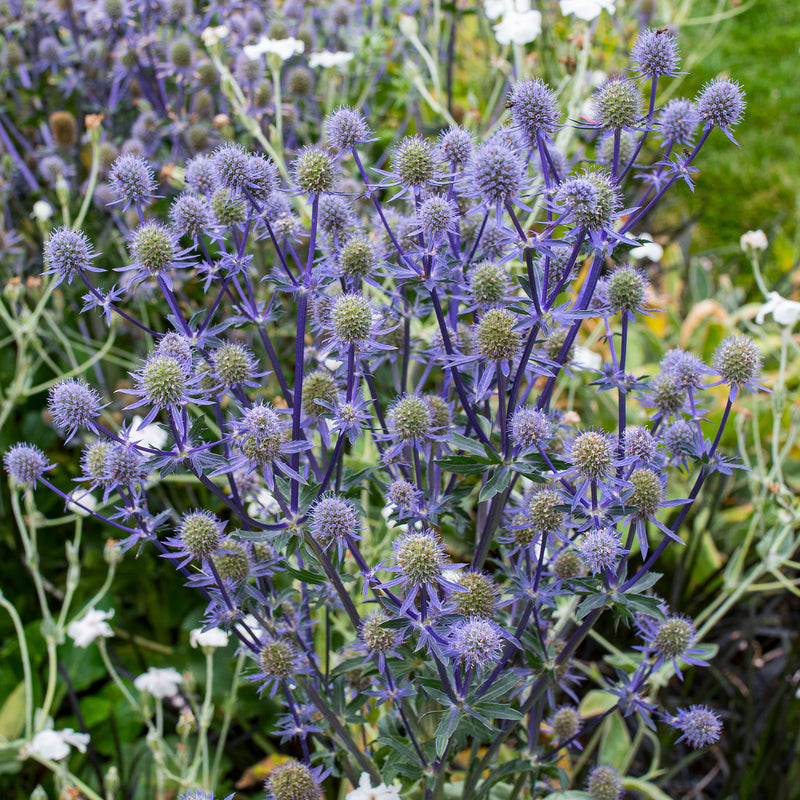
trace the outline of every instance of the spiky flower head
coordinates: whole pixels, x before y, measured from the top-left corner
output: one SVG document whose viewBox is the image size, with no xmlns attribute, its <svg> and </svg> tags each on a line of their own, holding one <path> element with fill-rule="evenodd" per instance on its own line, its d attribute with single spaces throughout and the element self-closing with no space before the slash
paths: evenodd
<svg viewBox="0 0 800 800">
<path fill-rule="evenodd" d="M 398 639 L 397 631 L 384 625 L 391 619 L 381 611 L 376 611 L 367 615 L 363 620 L 360 632 L 360 636 L 367 651 L 371 653 L 385 654 L 390 651 L 397 645 Z"/>
<path fill-rule="evenodd" d="M 143 458 L 134 447 L 124 444 L 112 444 L 105 454 L 102 466 L 102 478 L 101 483 L 109 487 L 122 486 L 130 486 L 143 480 L 147 474 Z"/>
<path fill-rule="evenodd" d="M 417 220 L 422 231 L 427 235 L 436 238 L 454 230 L 458 214 L 458 209 L 456 203 L 443 195 L 434 194 L 424 200 L 417 210 Z"/>
<path fill-rule="evenodd" d="M 48 409 L 57 427 L 68 431 L 67 439 L 71 438 L 78 429 L 89 426 L 92 420 L 99 412 L 101 408 L 101 399 L 98 393 L 83 380 L 70 378 L 58 382 L 50 391 L 48 401 Z"/>
<path fill-rule="evenodd" d="M 641 467 L 633 470 L 628 479 L 633 488 L 630 497 L 625 501 L 637 508 L 636 517 L 640 519 L 644 519 L 654 516 L 663 501 L 664 488 L 661 474 L 647 467 Z"/>
<path fill-rule="evenodd" d="M 444 432 L 445 429 L 449 428 L 453 421 L 451 408 L 446 399 L 437 394 L 429 393 L 422 397 L 429 407 L 431 414 L 431 422 L 432 428 L 438 432 Z"/>
<path fill-rule="evenodd" d="M 338 264 L 342 274 L 347 277 L 361 279 L 372 275 L 376 268 L 378 261 L 376 249 L 369 237 L 363 234 L 355 234 L 347 239 L 338 252 Z"/>
<path fill-rule="evenodd" d="M 321 800 L 322 796 L 321 788 L 318 778 L 313 771 L 303 764 L 295 759 L 290 760 L 275 767 L 269 774 L 266 781 L 267 800 Z"/>
<path fill-rule="evenodd" d="M 69 284 L 76 275 L 83 271 L 91 269 L 91 262 L 93 257 L 92 244 L 82 231 L 63 227 L 53 231 L 50 237 L 45 244 L 43 250 L 44 274 L 56 274 L 58 283 L 64 280 Z"/>
<path fill-rule="evenodd" d="M 210 205 L 215 219 L 218 224 L 226 227 L 233 226 L 243 223 L 246 215 L 246 210 L 243 202 L 237 198 L 229 188 L 221 186 L 213 191 L 210 201 Z"/>
<path fill-rule="evenodd" d="M 641 117 L 642 97 L 638 86 L 634 80 L 620 76 L 611 76 L 598 88 L 593 97 L 597 120 L 602 127 L 613 129 L 629 128 L 635 126 Z"/>
<path fill-rule="evenodd" d="M 319 195 L 331 191 L 335 182 L 335 164 L 328 152 L 317 146 L 307 146 L 300 151 L 291 164 L 291 170 L 294 183 L 304 194 L 313 195 Z"/>
<path fill-rule="evenodd" d="M 186 551 L 194 558 L 200 560 L 208 558 L 219 549 L 222 538 L 222 531 L 224 526 L 213 513 L 203 510 L 196 510 L 182 515 L 177 532 Z"/>
<path fill-rule="evenodd" d="M 218 551 L 212 558 L 213 565 L 222 581 L 228 580 L 238 583 L 249 577 L 251 564 L 247 549 L 243 543 L 230 537 L 226 537 L 220 541 Z"/>
<path fill-rule="evenodd" d="M 241 383 L 247 383 L 252 381 L 256 371 L 256 359 L 251 350 L 239 342 L 226 342 L 214 350 L 211 354 L 211 362 L 216 376 L 221 384 L 225 387 L 231 387 Z"/>
<path fill-rule="evenodd" d="M 359 526 L 358 514 L 354 506 L 344 498 L 334 493 L 328 493 L 319 498 L 311 510 L 310 519 L 310 528 L 315 537 L 324 545 L 343 540 L 348 536 L 357 537 Z"/>
<path fill-rule="evenodd" d="M 326 408 L 318 402 L 332 403 L 336 401 L 337 385 L 332 374 L 323 369 L 317 369 L 304 377 L 303 384 L 302 409 L 307 416 L 316 418 L 327 412 Z"/>
<path fill-rule="evenodd" d="M 558 125 L 560 111 L 556 95 L 548 85 L 536 78 L 519 81 L 512 86 L 508 99 L 511 115 L 518 128 L 524 135 L 530 146 L 537 146 L 539 137 L 545 140 L 552 139 Z"/>
<path fill-rule="evenodd" d="M 132 235 L 130 247 L 132 258 L 136 267 L 144 273 L 153 277 L 169 269 L 178 258 L 178 249 L 174 234 L 169 228 L 158 222 L 146 221 L 140 225 Z"/>
<path fill-rule="evenodd" d="M 623 790 L 623 782 L 617 770 L 613 767 L 605 765 L 598 765 L 591 770 L 588 776 L 586 787 L 588 793 L 591 800 L 620 800 Z"/>
<path fill-rule="evenodd" d="M 481 318 L 477 324 L 475 334 L 479 352 L 483 357 L 494 361 L 507 360 L 512 361 L 520 349 L 521 339 L 519 331 L 515 330 L 517 319 L 515 314 L 507 309 L 494 308 L 488 310 Z"/>
<path fill-rule="evenodd" d="M 296 672 L 298 667 L 298 654 L 293 643 L 289 640 L 284 638 L 274 638 L 263 645 L 259 654 L 259 665 L 262 672 L 268 679 L 285 680 L 292 677 Z"/>
<path fill-rule="evenodd" d="M 667 659 L 675 659 L 685 654 L 693 644 L 695 637 L 695 628 L 691 621 L 684 616 L 674 615 L 669 617 L 658 626 L 652 636 L 649 646 L 660 656 Z"/>
<path fill-rule="evenodd" d="M 468 571 L 461 573 L 458 583 L 465 591 L 454 592 L 453 595 L 456 611 L 463 616 L 489 619 L 493 617 L 496 611 L 500 593 L 497 585 L 490 576 L 481 572 Z"/>
<path fill-rule="evenodd" d="M 108 180 L 112 190 L 118 201 L 124 202 L 124 210 L 132 203 L 138 205 L 153 198 L 157 186 L 153 170 L 147 161 L 140 155 L 133 153 L 125 153 L 115 160 L 109 172 Z"/>
<path fill-rule="evenodd" d="M 722 731 L 722 723 L 719 715 L 705 705 L 693 705 L 686 709 L 678 709 L 677 716 L 670 721 L 672 725 L 680 730 L 682 734 L 678 741 L 687 741 L 690 746 L 695 749 L 703 748 L 718 741 Z"/>
<path fill-rule="evenodd" d="M 96 483 L 101 484 L 105 483 L 105 465 L 107 457 L 112 448 L 111 442 L 103 440 L 97 439 L 88 444 L 83 450 L 81 458 L 81 466 L 85 477 L 90 480 Z"/>
<path fill-rule="evenodd" d="M 452 126 L 440 134 L 438 145 L 443 158 L 447 162 L 458 167 L 467 165 L 471 160 L 474 147 L 474 142 L 472 134 L 467 128 L 460 126 Z"/>
<path fill-rule="evenodd" d="M 653 463 L 656 457 L 658 450 L 657 443 L 650 431 L 643 427 L 634 425 L 626 427 L 624 435 L 624 451 L 626 458 L 631 458 L 638 462 Z"/>
<path fill-rule="evenodd" d="M 520 547 L 527 547 L 538 539 L 539 535 L 539 531 L 531 525 L 531 522 L 528 516 L 522 513 L 518 513 L 513 516 L 509 530 L 509 535 L 514 544 Z"/>
<path fill-rule="evenodd" d="M 283 427 L 279 416 L 270 406 L 260 402 L 246 410 L 237 425 L 238 446 L 245 457 L 259 465 L 264 466 L 280 457 L 284 439 Z"/>
<path fill-rule="evenodd" d="M 620 543 L 618 536 L 614 530 L 604 528 L 602 529 L 592 529 L 585 534 L 579 546 L 579 554 L 594 575 L 616 567 L 620 556 L 625 552 Z"/>
<path fill-rule="evenodd" d="M 354 225 L 356 221 L 356 216 L 352 205 L 348 199 L 338 194 L 327 194 L 320 197 L 318 212 L 318 223 L 321 230 L 326 233 L 340 237 L 344 234 L 346 230 Z"/>
<path fill-rule="evenodd" d="M 242 145 L 235 143 L 225 143 L 217 148 L 212 154 L 213 163 L 215 171 L 216 185 L 223 187 L 235 192 L 243 190 L 247 187 L 250 175 L 250 169 L 249 154 Z"/>
<path fill-rule="evenodd" d="M 563 522 L 563 513 L 559 507 L 565 503 L 559 494 L 551 488 L 541 488 L 532 495 L 528 504 L 527 515 L 527 521 L 531 529 L 537 533 L 551 533 L 558 530 Z"/>
<path fill-rule="evenodd" d="M 246 183 L 249 194 L 256 200 L 263 202 L 268 200 L 270 196 L 280 185 L 279 174 L 276 164 L 269 158 L 261 154 L 252 154 L 248 156 L 247 165 L 248 175 Z"/>
<path fill-rule="evenodd" d="M 187 162 L 184 177 L 185 183 L 192 191 L 202 195 L 210 195 L 216 187 L 217 175 L 214 159 L 210 156 L 202 154 L 196 156 Z"/>
<path fill-rule="evenodd" d="M 36 484 L 36 479 L 53 466 L 49 462 L 42 450 L 35 446 L 25 443 L 17 443 L 7 450 L 4 455 L 4 465 L 7 473 L 18 483 L 22 485 Z"/>
<path fill-rule="evenodd" d="M 433 583 L 441 576 L 443 567 L 447 558 L 445 548 L 438 534 L 429 528 L 421 531 L 411 530 L 400 535 L 393 544 L 397 569 L 406 582 L 415 586 Z"/>
<path fill-rule="evenodd" d="M 762 356 L 754 340 L 745 335 L 734 335 L 726 338 L 720 343 L 713 355 L 712 366 L 722 380 L 734 389 L 738 389 L 742 387 L 754 388 L 760 377 L 762 365 Z"/>
<path fill-rule="evenodd" d="M 686 399 L 686 392 L 681 386 L 679 379 L 671 373 L 661 373 L 654 378 L 650 385 L 650 396 L 652 403 L 660 415 L 668 416 L 679 413 L 683 407 Z"/>
<path fill-rule="evenodd" d="M 578 176 L 567 178 L 559 184 L 555 197 L 557 203 L 566 211 L 570 211 L 576 224 L 591 231 L 609 227 L 620 205 L 619 192 L 613 184 L 608 173 L 600 170 L 590 170 Z"/>
<path fill-rule="evenodd" d="M 167 333 L 161 338 L 156 346 L 154 351 L 157 355 L 170 357 L 179 362 L 187 372 L 190 370 L 193 357 L 193 346 L 191 341 L 187 337 L 182 334 L 173 331 Z"/>
<path fill-rule="evenodd" d="M 335 338 L 340 342 L 346 345 L 362 346 L 370 339 L 373 328 L 373 320 L 374 310 L 372 305 L 366 297 L 358 293 L 352 293 L 338 296 L 331 306 L 328 315 L 332 332 Z"/>
<path fill-rule="evenodd" d="M 186 68 L 191 66 L 193 53 L 192 44 L 188 39 L 182 37 L 172 41 L 169 51 L 169 60 L 175 67 L 182 68 Z"/>
<path fill-rule="evenodd" d="M 452 625 L 449 632 L 450 653 L 460 662 L 464 663 L 468 667 L 481 669 L 490 663 L 496 663 L 501 657 L 503 650 L 503 638 L 497 625 L 486 619 L 478 617 L 474 617 L 459 621 Z"/>
<path fill-rule="evenodd" d="M 490 142 L 479 147 L 471 164 L 470 183 L 480 198 L 490 206 L 502 205 L 521 194 L 526 184 L 525 162 L 517 151 L 503 144 Z"/>
<path fill-rule="evenodd" d="M 687 98 L 673 98 L 666 103 L 657 115 L 656 124 L 665 140 L 687 145 L 693 138 L 699 121 L 697 112 L 693 104 Z"/>
<path fill-rule="evenodd" d="M 186 235 L 196 240 L 208 230 L 212 223 L 213 218 L 210 206 L 206 197 L 189 192 L 184 192 L 173 201 L 169 211 L 170 221 L 173 229 L 178 236 Z"/>
<path fill-rule="evenodd" d="M 578 552 L 574 549 L 568 548 L 560 552 L 553 561 L 552 570 L 557 579 L 564 581 L 583 576 L 586 572 L 586 565 Z"/>
<path fill-rule="evenodd" d="M 739 124 L 743 118 L 746 105 L 744 92 L 741 86 L 728 78 L 717 78 L 707 83 L 701 90 L 696 99 L 696 107 L 698 116 L 706 128 L 716 126 L 727 132 L 731 127 Z"/>
<path fill-rule="evenodd" d="M 361 144 L 370 141 L 372 134 L 365 118 L 361 112 L 347 106 L 343 106 L 336 109 L 326 117 L 324 126 L 326 137 L 331 146 L 340 152 L 348 151 Z"/>
<path fill-rule="evenodd" d="M 693 424 L 687 420 L 681 419 L 677 419 L 666 426 L 663 432 L 663 440 L 666 447 L 675 455 L 686 455 L 690 453 L 695 441 L 696 430 Z"/>
<path fill-rule="evenodd" d="M 387 419 L 389 430 L 396 439 L 403 442 L 421 441 L 427 439 L 433 431 L 433 418 L 430 404 L 421 396 L 414 394 L 406 394 L 396 400 L 388 412 Z"/>
<path fill-rule="evenodd" d="M 296 66 L 291 69 L 287 76 L 287 81 L 289 93 L 297 97 L 303 97 L 307 95 L 312 91 L 314 82 L 312 74 L 309 69 L 303 66 Z"/>
<path fill-rule="evenodd" d="M 77 143 L 78 131 L 77 121 L 75 117 L 70 111 L 60 110 L 52 113 L 49 118 L 48 123 L 53 140 L 58 147 L 72 147 Z"/>
<path fill-rule="evenodd" d="M 403 478 L 399 478 L 390 484 L 387 495 L 390 502 L 402 509 L 406 510 L 410 510 L 415 507 L 417 500 L 417 491 L 412 484 Z"/>
<path fill-rule="evenodd" d="M 636 66 L 641 77 L 656 77 L 664 75 L 676 75 L 680 62 L 679 51 L 676 37 L 671 33 L 662 29 L 657 30 L 648 28 L 638 36 L 631 52 L 631 60 Z"/>
<path fill-rule="evenodd" d="M 471 296 L 474 302 L 479 305 L 488 306 L 500 304 L 505 300 L 509 287 L 509 277 L 506 269 L 502 264 L 490 261 L 484 261 L 473 268 L 468 275 Z"/>
<path fill-rule="evenodd" d="M 607 290 L 608 305 L 614 312 L 631 313 L 643 307 L 648 283 L 647 279 L 641 271 L 629 265 L 619 265 L 611 274 L 608 279 Z"/>
<path fill-rule="evenodd" d="M 438 168 L 438 164 L 435 151 L 431 142 L 417 135 L 403 138 L 396 147 L 393 154 L 393 163 L 394 171 L 401 185 L 405 187 L 418 188 L 430 183 L 435 179 Z"/>
<path fill-rule="evenodd" d="M 554 734 L 557 741 L 564 741 L 573 737 L 579 732 L 581 725 L 581 717 L 577 709 L 572 706 L 562 706 L 555 711 L 552 718 L 551 725 Z"/>
<path fill-rule="evenodd" d="M 179 404 L 184 397 L 188 383 L 188 375 L 185 364 L 170 356 L 153 353 L 146 360 L 143 366 L 133 374 L 137 391 L 148 401 L 158 408 Z"/>
<path fill-rule="evenodd" d="M 585 479 L 596 480 L 606 475 L 612 469 L 614 458 L 613 446 L 609 437 L 600 431 L 589 430 L 578 435 L 573 442 L 571 450 L 571 457 L 573 465 L 580 476 Z"/>
<path fill-rule="evenodd" d="M 707 369 L 700 358 L 696 354 L 685 351 L 679 348 L 674 348 L 667 351 L 660 363 L 661 370 L 674 376 L 682 389 L 693 390 L 697 389 L 702 385 L 703 375 L 707 373 Z"/>
</svg>

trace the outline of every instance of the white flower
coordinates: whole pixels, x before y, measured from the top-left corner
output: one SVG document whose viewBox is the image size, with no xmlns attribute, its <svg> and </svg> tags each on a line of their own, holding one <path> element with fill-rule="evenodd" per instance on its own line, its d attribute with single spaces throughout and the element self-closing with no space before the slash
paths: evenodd
<svg viewBox="0 0 800 800">
<path fill-rule="evenodd" d="M 69 501 L 65 510 L 83 517 L 89 516 L 96 508 L 98 504 L 98 500 L 90 491 L 78 489 L 74 491 L 70 494 L 70 503 Z"/>
<path fill-rule="evenodd" d="M 505 45 L 512 44 L 523 45 L 534 41 L 542 30 L 541 24 L 542 16 L 540 11 L 530 10 L 522 13 L 514 12 L 505 14 L 500 22 L 494 26 L 495 37 L 499 44 Z"/>
<path fill-rule="evenodd" d="M 740 237 L 740 246 L 742 251 L 745 252 L 749 249 L 760 250 L 766 250 L 768 246 L 768 241 L 765 233 L 760 229 L 753 231 L 748 231 Z"/>
<path fill-rule="evenodd" d="M 318 53 L 312 53 L 309 57 L 309 67 L 314 68 L 319 67 L 326 68 L 343 66 L 354 58 L 354 54 L 349 52 L 343 51 L 333 52 L 324 50 Z"/>
<path fill-rule="evenodd" d="M 80 620 L 71 621 L 67 629 L 67 634 L 77 647 L 85 648 L 99 637 L 111 638 L 114 634 L 111 627 L 106 621 L 114 616 L 114 610 L 106 612 L 91 608 Z"/>
<path fill-rule="evenodd" d="M 593 20 L 600 15 L 603 10 L 607 10 L 609 14 L 613 14 L 615 10 L 615 0 L 560 0 L 559 5 L 562 15 L 567 16 L 573 14 L 582 20 L 589 21 Z"/>
<path fill-rule="evenodd" d="M 771 314 L 777 324 L 793 327 L 800 319 L 800 302 L 792 301 L 785 298 L 776 292 L 770 292 L 767 296 L 767 303 L 761 306 L 755 320 L 757 324 L 763 324 L 765 319 L 766 315 Z"/>
<path fill-rule="evenodd" d="M 201 647 L 202 648 L 219 648 L 227 646 L 228 642 L 228 634 L 223 630 L 219 628 L 213 628 L 206 630 L 198 628 L 190 631 L 190 643 L 193 648 Z"/>
<path fill-rule="evenodd" d="M 242 620 L 242 623 L 259 639 L 263 636 L 264 632 L 261 624 L 255 616 L 251 614 L 247 614 Z"/>
<path fill-rule="evenodd" d="M 226 38 L 229 34 L 230 30 L 227 26 L 222 25 L 220 26 L 214 26 L 205 28 L 201 34 L 201 38 L 206 46 L 210 47 L 216 44 L 221 40 Z"/>
<path fill-rule="evenodd" d="M 500 17 L 506 9 L 508 5 L 504 0 L 484 0 L 484 9 L 487 19 L 494 20 Z"/>
<path fill-rule="evenodd" d="M 645 259 L 657 264 L 662 259 L 664 252 L 662 247 L 653 241 L 650 233 L 643 233 L 639 235 L 639 239 L 643 241 L 643 244 L 634 248 L 629 252 L 629 256 L 635 260 L 640 260 Z"/>
<path fill-rule="evenodd" d="M 59 731 L 48 729 L 37 732 L 25 749 L 25 753 L 30 757 L 38 757 L 55 761 L 60 760 L 69 755 L 71 745 L 82 753 L 85 752 L 90 738 L 88 734 L 76 733 L 70 727 Z"/>
<path fill-rule="evenodd" d="M 147 692 L 157 699 L 173 697 L 178 694 L 178 688 L 184 678 L 173 668 L 160 668 L 150 667 L 147 672 L 137 677 L 134 681 L 135 688 L 141 692 Z"/>
<path fill-rule="evenodd" d="M 368 773 L 362 773 L 359 782 L 359 786 L 351 791 L 346 796 L 346 800 L 400 800 L 399 790 L 393 786 L 388 787 L 383 783 L 373 788 Z"/>
<path fill-rule="evenodd" d="M 572 366 L 582 369 L 600 369 L 602 362 L 602 357 L 597 353 L 587 348 L 578 345 L 574 350 L 572 361 L 570 362 Z"/>
<path fill-rule="evenodd" d="M 253 500 L 248 503 L 247 510 L 247 514 L 254 519 L 258 518 L 262 513 L 271 514 L 277 514 L 280 510 L 280 506 L 272 493 L 267 489 L 262 487 L 256 492 Z"/>
<path fill-rule="evenodd" d="M 284 61 L 295 55 L 303 54 L 305 46 L 303 41 L 291 37 L 284 39 L 270 39 L 267 37 L 261 37 L 257 44 L 245 46 L 243 49 L 247 58 L 251 60 L 256 60 L 261 56 L 267 54 L 276 54 L 280 59 Z"/>
<path fill-rule="evenodd" d="M 33 218 L 40 222 L 46 222 L 53 216 L 54 210 L 50 203 L 44 200 L 40 200 L 34 203 L 32 213 Z"/>
<path fill-rule="evenodd" d="M 166 445 L 168 437 L 167 433 L 159 425 L 152 423 L 140 429 L 142 418 L 138 415 L 133 418 L 127 439 L 132 443 L 147 448 L 161 450 Z"/>
</svg>

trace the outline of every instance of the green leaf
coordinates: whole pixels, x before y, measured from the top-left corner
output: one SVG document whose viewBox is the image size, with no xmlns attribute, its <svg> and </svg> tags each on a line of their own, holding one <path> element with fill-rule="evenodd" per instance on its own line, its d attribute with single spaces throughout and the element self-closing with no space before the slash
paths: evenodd
<svg viewBox="0 0 800 800">
<path fill-rule="evenodd" d="M 485 501 L 506 489 L 509 485 L 512 477 L 511 472 L 507 467 L 502 466 L 495 469 L 493 476 L 487 482 L 479 494 L 479 502 Z"/>
<path fill-rule="evenodd" d="M 498 463 L 495 455 L 489 451 L 488 455 L 485 447 L 477 441 L 457 433 L 453 433 L 451 439 L 451 446 L 465 451 L 484 459 L 489 458 L 494 463 Z"/>
<path fill-rule="evenodd" d="M 611 693 L 599 690 L 591 690 L 582 698 L 579 706 L 579 710 L 581 717 L 586 718 L 597 716 L 608 711 L 616 705 L 618 701 L 617 697 Z"/>
<path fill-rule="evenodd" d="M 435 734 L 436 755 L 441 758 L 444 754 L 447 745 L 457 728 L 461 714 L 461 708 L 452 708 L 449 712 L 445 714 L 437 727 Z"/>
<path fill-rule="evenodd" d="M 455 456 L 447 458 L 441 459 L 434 461 L 437 465 L 452 473 L 463 474 L 483 474 L 487 472 L 491 465 L 486 460 L 480 461 L 476 460 L 477 457 L 463 456 Z"/>
<path fill-rule="evenodd" d="M 24 682 L 20 682 L 8 696 L 0 709 L 0 737 L 5 740 L 13 740 L 20 736 L 23 732 L 25 720 L 25 687 Z"/>
<path fill-rule="evenodd" d="M 599 759 L 598 763 L 610 765 L 618 769 L 622 768 L 628 756 L 631 745 L 631 740 L 627 726 L 619 712 L 615 712 L 605 719 L 603 726 L 603 733 L 600 739 Z"/>
<path fill-rule="evenodd" d="M 314 585 L 322 585 L 328 582 L 328 578 L 323 574 L 319 574 L 311 572 L 309 570 L 297 568 L 286 565 L 285 567 L 285 571 L 294 578 L 303 582 Z"/>
<path fill-rule="evenodd" d="M 669 796 L 656 786 L 650 782 L 642 779 L 626 777 L 624 780 L 624 788 L 631 789 L 640 792 L 652 800 L 670 800 Z"/>
</svg>

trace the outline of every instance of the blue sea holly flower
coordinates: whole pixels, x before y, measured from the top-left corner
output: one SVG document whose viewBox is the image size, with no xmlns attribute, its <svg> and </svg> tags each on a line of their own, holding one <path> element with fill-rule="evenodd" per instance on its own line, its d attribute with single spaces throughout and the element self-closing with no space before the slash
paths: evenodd
<svg viewBox="0 0 800 800">
<path fill-rule="evenodd" d="M 53 286 L 59 285 L 63 280 L 70 284 L 75 276 L 80 276 L 85 272 L 104 272 L 101 268 L 92 266 L 92 261 L 98 254 L 93 253 L 92 244 L 82 231 L 63 227 L 53 231 L 44 246 L 43 257 L 45 269 L 42 274 L 56 276 Z"/>
<path fill-rule="evenodd" d="M 37 478 L 41 477 L 45 472 L 53 468 L 55 464 L 50 464 L 44 453 L 36 446 L 24 443 L 17 443 L 6 451 L 3 458 L 5 468 L 8 475 L 21 485 L 26 486 L 31 485 L 35 488 Z"/>
<path fill-rule="evenodd" d="M 721 735 L 723 726 L 719 714 L 704 705 L 693 705 L 686 709 L 678 709 L 677 713 L 673 718 L 667 715 L 666 719 L 669 724 L 681 732 L 681 736 L 677 740 L 676 744 L 685 740 L 694 750 L 706 747 L 717 742 Z"/>
</svg>

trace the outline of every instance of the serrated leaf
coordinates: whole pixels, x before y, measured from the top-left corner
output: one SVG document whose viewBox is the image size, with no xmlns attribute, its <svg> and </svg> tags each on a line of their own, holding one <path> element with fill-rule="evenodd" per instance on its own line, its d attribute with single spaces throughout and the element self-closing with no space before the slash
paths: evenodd
<svg viewBox="0 0 800 800">
<path fill-rule="evenodd" d="M 440 758 L 444 753 L 450 739 L 457 729 L 461 712 L 461 708 L 452 708 L 449 712 L 445 714 L 438 724 L 435 734 L 436 755 Z"/>
<path fill-rule="evenodd" d="M 485 501 L 497 494 L 505 490 L 509 485 L 512 477 L 511 471 L 505 466 L 496 468 L 493 475 L 482 489 L 479 495 L 479 502 Z"/>
</svg>

